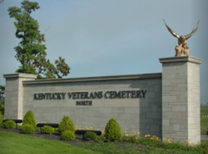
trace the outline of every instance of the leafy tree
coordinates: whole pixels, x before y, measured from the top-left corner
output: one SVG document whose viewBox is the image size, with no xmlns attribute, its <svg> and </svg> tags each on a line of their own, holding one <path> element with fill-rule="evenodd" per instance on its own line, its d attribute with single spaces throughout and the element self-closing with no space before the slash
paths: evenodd
<svg viewBox="0 0 208 154">
<path fill-rule="evenodd" d="M 5 87 L 1 85 L 0 86 L 0 111 L 4 116 L 4 104 L 5 94 L 4 96 Z"/>
<path fill-rule="evenodd" d="M 16 71 L 16 72 L 21 73 L 25 73 L 38 74 L 38 78 L 62 78 L 62 76 L 67 76 L 69 73 L 70 68 L 69 68 L 68 64 L 65 63 L 65 59 L 60 57 L 59 58 L 58 60 L 55 60 L 55 64 L 51 63 L 46 57 L 47 53 L 45 52 L 46 48 L 45 44 L 42 43 L 45 42 L 44 35 L 40 33 L 39 28 L 39 26 L 38 21 L 31 17 L 31 13 L 36 10 L 40 8 L 38 3 L 36 2 L 31 2 L 27 0 L 25 0 L 20 4 L 22 4 L 21 8 L 17 7 L 12 7 L 8 8 L 8 10 L 10 17 L 15 19 L 17 21 L 14 24 L 16 28 L 16 32 L 15 34 L 17 38 L 21 39 L 20 43 L 14 48 L 16 52 L 15 58 L 21 63 L 21 66 Z"/>
<path fill-rule="evenodd" d="M 4 100 L 4 96 L 5 86 L 0 85 L 0 100 Z"/>
</svg>

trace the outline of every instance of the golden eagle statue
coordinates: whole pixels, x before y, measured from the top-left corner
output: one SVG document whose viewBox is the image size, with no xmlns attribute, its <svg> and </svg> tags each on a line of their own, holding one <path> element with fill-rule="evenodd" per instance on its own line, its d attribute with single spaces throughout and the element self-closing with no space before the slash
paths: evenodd
<svg viewBox="0 0 208 154">
<path fill-rule="evenodd" d="M 175 51 L 176 51 L 175 57 L 185 56 L 189 56 L 190 54 L 189 49 L 187 45 L 187 41 L 185 40 L 187 40 L 197 31 L 199 23 L 199 20 L 197 24 L 190 34 L 183 36 L 181 36 L 176 33 L 172 30 L 171 29 L 166 23 L 164 19 L 163 18 L 164 23 L 168 30 L 174 37 L 178 38 L 178 46 L 175 47 Z"/>
</svg>

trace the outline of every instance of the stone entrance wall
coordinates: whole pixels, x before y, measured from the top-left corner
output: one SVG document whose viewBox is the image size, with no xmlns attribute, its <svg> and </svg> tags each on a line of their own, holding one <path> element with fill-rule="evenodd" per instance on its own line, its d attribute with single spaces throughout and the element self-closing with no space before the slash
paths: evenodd
<svg viewBox="0 0 208 154">
<path fill-rule="evenodd" d="M 70 116 L 76 125 L 89 126 L 93 125 L 97 128 L 103 130 L 108 120 L 112 118 L 116 119 L 119 123 L 123 131 L 131 132 L 138 131 L 144 134 L 148 132 L 161 136 L 161 129 L 162 125 L 161 120 L 162 117 L 161 110 L 162 97 L 161 92 L 161 73 L 156 74 L 134 75 L 121 76 L 101 77 L 72 79 L 50 80 L 46 80 L 24 81 L 23 84 L 24 89 L 23 114 L 30 110 L 34 112 L 37 121 L 56 122 L 60 122 L 64 115 Z M 43 96 L 46 92 L 48 95 Z M 35 93 L 35 99 L 33 98 Z M 64 98 L 61 96 L 65 95 Z"/>
<path fill-rule="evenodd" d="M 8 74 L 3 76 L 6 78 L 5 119 L 22 119 L 24 114 L 29 110 L 33 110 L 37 122 L 60 122 L 63 116 L 70 116 L 76 125 L 89 126 L 94 126 L 98 129 L 103 130 L 108 120 L 112 118 L 116 119 L 121 126 L 122 130 L 130 133 L 139 132 L 143 135 L 148 134 L 155 135 L 159 137 L 171 138 L 175 141 L 183 142 L 188 139 L 190 144 L 200 144 L 200 97 L 199 66 L 202 60 L 194 57 L 171 57 L 169 58 L 161 58 L 160 61 L 162 64 L 162 73 L 141 74 L 133 75 L 111 76 L 80 78 L 57 79 L 51 80 L 36 80 L 36 75 L 24 74 Z"/>
</svg>

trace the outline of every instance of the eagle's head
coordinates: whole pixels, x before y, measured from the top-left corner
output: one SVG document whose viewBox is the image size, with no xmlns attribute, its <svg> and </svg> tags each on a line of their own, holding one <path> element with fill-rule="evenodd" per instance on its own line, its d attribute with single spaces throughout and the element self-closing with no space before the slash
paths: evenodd
<svg viewBox="0 0 208 154">
<path fill-rule="evenodd" d="M 186 38 L 184 36 L 180 36 L 178 39 L 178 43 L 181 44 L 187 43 L 186 42 Z"/>
</svg>

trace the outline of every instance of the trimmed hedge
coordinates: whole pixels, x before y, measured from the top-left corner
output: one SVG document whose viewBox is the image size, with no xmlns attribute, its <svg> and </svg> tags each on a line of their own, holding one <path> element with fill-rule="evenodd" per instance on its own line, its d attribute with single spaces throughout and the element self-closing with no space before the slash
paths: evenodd
<svg viewBox="0 0 208 154">
<path fill-rule="evenodd" d="M 54 128 L 50 126 L 46 125 L 45 126 L 41 128 L 41 133 L 44 134 L 50 134 L 50 136 L 53 132 L 54 134 Z"/>
<path fill-rule="evenodd" d="M 71 117 L 65 116 L 62 118 L 62 120 L 59 125 L 58 129 L 60 133 L 64 132 L 65 130 L 69 130 L 74 133 L 75 131 L 74 124 L 72 120 L 69 118 Z"/>
<path fill-rule="evenodd" d="M 75 133 L 69 130 L 65 130 L 67 131 L 63 131 L 61 134 L 61 138 L 62 140 L 66 140 L 70 141 L 75 139 Z"/>
<path fill-rule="evenodd" d="M 121 140 L 122 137 L 121 128 L 120 126 L 115 119 L 110 119 L 107 124 L 105 128 L 105 135 L 106 139 L 110 140 L 111 141 L 117 141 Z"/>
<path fill-rule="evenodd" d="M 11 120 L 7 120 L 9 121 L 5 121 L 4 124 L 4 128 L 11 129 L 12 129 L 16 128 L 16 124 L 15 121 Z"/>
<path fill-rule="evenodd" d="M 25 115 L 23 119 L 23 125 L 28 124 L 30 124 L 34 127 L 36 127 L 36 120 L 35 120 L 33 112 L 30 110 L 25 114 Z"/>
<path fill-rule="evenodd" d="M 96 133 L 92 132 L 86 132 L 83 137 L 84 140 L 91 141 L 96 141 L 98 137 Z"/>
<path fill-rule="evenodd" d="M 33 134 L 35 131 L 35 127 L 32 126 L 34 125 L 28 124 L 24 124 L 21 129 L 22 132 L 26 134 Z"/>
</svg>

